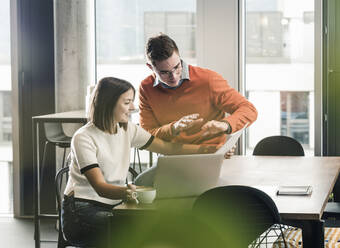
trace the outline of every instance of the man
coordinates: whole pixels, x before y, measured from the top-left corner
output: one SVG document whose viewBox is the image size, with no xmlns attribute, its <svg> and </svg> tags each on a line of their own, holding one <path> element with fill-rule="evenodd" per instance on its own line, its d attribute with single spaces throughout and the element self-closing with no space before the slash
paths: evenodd
<svg viewBox="0 0 340 248">
<path fill-rule="evenodd" d="M 237 131 L 243 127 L 246 123 L 250 124 L 256 120 L 257 116 L 257 111 L 253 105 L 245 98 L 228 84 L 226 80 L 216 72 L 206 69 L 186 64 L 180 57 L 179 51 L 175 42 L 167 35 L 161 34 L 149 39 L 146 46 L 147 65 L 154 73 L 142 81 L 139 89 L 140 105 L 140 123 L 143 128 L 155 136 L 168 141 L 172 141 L 181 143 L 204 144 L 223 144 L 226 139 L 226 135 Z"/>
<path fill-rule="evenodd" d="M 246 123 L 250 124 L 256 120 L 257 116 L 257 112 L 254 106 L 245 98 L 234 89 L 230 87 L 225 79 L 217 73 L 213 71 L 195 66 L 187 65 L 181 58 L 176 44 L 171 38 L 163 34 L 149 39 L 146 46 L 147 65 L 154 73 L 142 81 L 139 89 L 140 105 L 139 103 L 140 115 L 140 123 L 142 127 L 153 135 L 164 140 L 172 142 L 195 144 L 220 145 L 225 143 L 226 135 L 237 131 L 243 127 Z M 154 167 L 139 175 L 136 179 L 135 184 L 139 185 L 152 186 L 155 169 Z M 225 155 L 226 158 L 230 157 L 233 152 L 233 150 Z"/>
</svg>

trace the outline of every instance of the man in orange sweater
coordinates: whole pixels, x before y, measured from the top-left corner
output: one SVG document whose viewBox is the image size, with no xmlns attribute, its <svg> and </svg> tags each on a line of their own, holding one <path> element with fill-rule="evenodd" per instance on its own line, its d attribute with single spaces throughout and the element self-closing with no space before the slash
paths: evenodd
<svg viewBox="0 0 340 248">
<path fill-rule="evenodd" d="M 167 35 L 161 34 L 149 39 L 146 46 L 147 65 L 154 73 L 142 81 L 139 89 L 140 105 L 140 123 L 142 127 L 153 135 L 164 140 L 181 143 L 200 144 L 223 144 L 226 139 L 226 135 L 237 131 L 243 127 L 246 123 L 250 124 L 256 120 L 257 116 L 257 111 L 253 105 L 244 97 L 238 92 L 230 86 L 222 76 L 215 72 L 210 70 L 186 64 L 180 57 L 179 51 L 175 42 Z"/>
<path fill-rule="evenodd" d="M 232 133 L 242 128 L 246 123 L 250 124 L 256 120 L 257 116 L 257 112 L 254 106 L 238 92 L 230 86 L 222 76 L 215 72 L 210 70 L 194 66 L 188 65 L 180 59 L 179 51 L 175 42 L 166 35 L 162 34 L 155 37 L 150 38 L 146 46 L 146 53 L 148 61 L 147 65 L 154 73 L 142 81 L 139 91 L 140 103 L 140 123 L 143 128 L 151 133 L 155 136 L 168 141 L 174 141 L 183 143 L 206 144 L 221 144 L 225 142 L 226 134 Z"/>
</svg>

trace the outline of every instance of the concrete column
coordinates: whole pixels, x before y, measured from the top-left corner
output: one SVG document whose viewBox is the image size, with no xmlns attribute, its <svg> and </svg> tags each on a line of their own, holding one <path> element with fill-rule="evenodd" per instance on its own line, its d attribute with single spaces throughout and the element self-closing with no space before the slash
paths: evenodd
<svg viewBox="0 0 340 248">
<path fill-rule="evenodd" d="M 56 112 L 70 111 L 71 110 L 85 109 L 85 103 L 86 89 L 88 85 L 95 84 L 95 10 L 94 5 L 95 1 L 91 0 L 54 0 L 55 40 L 55 76 L 56 98 Z"/>
<path fill-rule="evenodd" d="M 197 0 L 197 34 L 196 38 L 197 42 L 197 65 L 214 70 L 223 76 L 234 89 L 239 90 L 239 61 L 238 54 L 239 50 L 238 9 L 238 0 Z"/>
</svg>

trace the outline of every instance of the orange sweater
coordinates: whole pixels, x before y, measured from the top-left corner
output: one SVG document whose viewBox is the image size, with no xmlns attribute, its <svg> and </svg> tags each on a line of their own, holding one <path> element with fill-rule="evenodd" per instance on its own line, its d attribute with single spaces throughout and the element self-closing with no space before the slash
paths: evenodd
<svg viewBox="0 0 340 248">
<path fill-rule="evenodd" d="M 234 132 L 242 128 L 248 121 L 250 125 L 257 117 L 257 112 L 254 106 L 245 98 L 228 84 L 220 75 L 213 71 L 189 65 L 189 69 L 190 81 L 186 80 L 181 86 L 175 89 L 168 89 L 164 88 L 160 85 L 153 87 L 155 75 L 151 75 L 142 81 L 139 89 L 140 105 L 140 123 L 143 128 L 155 136 L 164 140 L 181 143 L 204 144 L 220 144 L 225 142 L 226 134 L 220 134 L 210 137 L 202 138 L 201 126 L 210 120 L 227 121 Z M 194 113 L 199 113 L 200 117 L 204 119 L 204 123 L 182 132 L 178 136 L 173 136 L 170 126 L 184 116 Z M 225 113 L 231 114 L 226 117 Z"/>
</svg>

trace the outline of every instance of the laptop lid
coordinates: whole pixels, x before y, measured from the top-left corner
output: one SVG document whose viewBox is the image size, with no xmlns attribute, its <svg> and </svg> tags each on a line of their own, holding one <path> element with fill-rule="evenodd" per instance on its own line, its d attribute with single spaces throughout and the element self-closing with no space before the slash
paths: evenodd
<svg viewBox="0 0 340 248">
<path fill-rule="evenodd" d="M 158 158 L 157 166 L 155 174 L 155 178 L 154 185 L 157 190 L 157 199 L 164 198 L 186 197 L 191 196 L 197 196 L 211 188 L 216 187 L 219 177 L 222 163 L 224 158 L 223 154 L 199 154 L 195 155 L 184 155 L 162 156 Z"/>
</svg>

